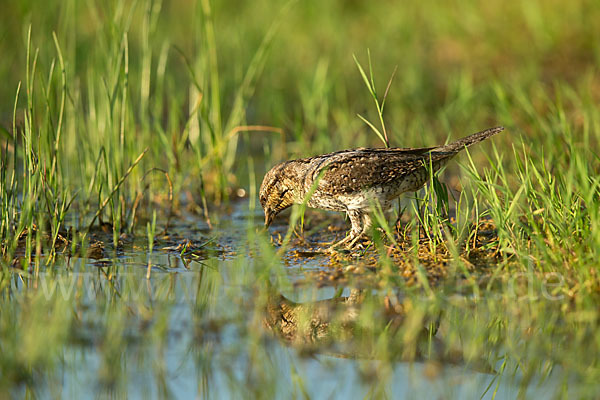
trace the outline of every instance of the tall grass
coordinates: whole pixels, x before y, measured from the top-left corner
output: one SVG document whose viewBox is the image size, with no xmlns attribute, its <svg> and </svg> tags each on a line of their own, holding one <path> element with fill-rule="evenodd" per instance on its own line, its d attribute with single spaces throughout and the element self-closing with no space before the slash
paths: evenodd
<svg viewBox="0 0 600 400">
<path fill-rule="evenodd" d="M 247 131 L 280 132 L 277 128 L 255 124 L 249 127 L 245 122 L 245 110 L 267 57 L 270 45 L 282 19 L 278 18 L 267 31 L 240 79 L 231 104 L 222 112 L 223 102 L 215 29 L 210 2 L 202 1 L 197 4 L 192 28 L 196 30 L 191 50 L 181 48 L 158 32 L 162 1 L 145 1 L 141 3 L 116 2 L 110 5 L 88 4 L 84 17 L 96 33 L 87 39 L 93 44 L 83 49 L 84 59 L 77 52 L 80 45 L 78 36 L 52 32 L 50 43 L 43 38 L 41 44 L 34 41 L 36 26 L 30 25 L 27 37 L 23 90 L 18 89 L 15 97 L 11 131 L 6 128 L 2 164 L 4 197 L 2 236 L 4 262 L 12 260 L 18 240 L 26 241 L 26 261 L 31 262 L 31 250 L 37 248 L 39 253 L 53 252 L 60 233 L 64 236 L 66 211 L 74 204 L 71 214 L 75 228 L 85 236 L 96 222 L 110 224 L 116 246 L 122 233 L 133 233 L 137 219 L 147 217 L 145 212 L 151 201 L 166 197 L 164 179 L 175 188 L 174 202 L 178 203 L 183 191 L 191 194 L 186 201 L 206 210 L 208 202 L 219 204 L 236 184 L 232 173 L 240 135 Z M 62 4 L 65 19 L 79 27 L 81 15 L 69 2 Z M 182 97 L 177 75 L 169 72 L 178 69 L 186 78 Z M 50 238 L 39 246 L 32 245 L 37 231 L 38 237 L 48 234 Z M 158 167 L 163 174 L 149 174 Z M 281 10 L 283 18 L 290 4 Z"/>
</svg>

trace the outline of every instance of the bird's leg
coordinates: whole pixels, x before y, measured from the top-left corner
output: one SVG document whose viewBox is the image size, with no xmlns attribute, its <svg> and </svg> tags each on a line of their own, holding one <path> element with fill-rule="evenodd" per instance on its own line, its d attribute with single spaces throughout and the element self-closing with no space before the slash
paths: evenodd
<svg viewBox="0 0 600 400">
<path fill-rule="evenodd" d="M 372 223 L 370 216 L 366 213 L 362 213 L 362 218 L 363 224 L 362 231 L 348 244 L 347 248 L 349 249 L 353 248 L 356 243 L 362 236 L 366 234 L 369 228 L 371 227 Z"/>
<path fill-rule="evenodd" d="M 342 240 L 334 244 L 330 247 L 330 251 L 337 247 L 340 247 L 344 245 L 349 242 L 352 243 L 346 248 L 351 248 L 364 232 L 364 230 L 361 226 L 361 223 L 364 219 L 365 214 L 359 210 L 348 210 L 347 213 L 351 223 L 351 229 L 348 235 Z M 368 220 L 370 225 L 370 217 Z"/>
</svg>

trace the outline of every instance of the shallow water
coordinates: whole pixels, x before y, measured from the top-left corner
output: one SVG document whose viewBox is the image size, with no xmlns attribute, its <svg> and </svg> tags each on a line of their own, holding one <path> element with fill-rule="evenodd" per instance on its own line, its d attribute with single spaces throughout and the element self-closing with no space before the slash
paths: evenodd
<svg viewBox="0 0 600 400">
<path fill-rule="evenodd" d="M 290 257 L 283 264 L 271 255 L 275 249 L 270 243 L 246 241 L 261 220 L 260 210 L 249 211 L 247 204 L 240 202 L 211 230 L 201 221 L 190 216 L 173 221 L 172 228 L 180 237 L 202 242 L 212 240 L 201 253 L 182 256 L 168 240 L 158 241 L 149 258 L 142 240 L 133 241 L 118 254 L 100 259 L 70 259 L 33 278 L 13 279 L 15 297 L 41 296 L 52 312 L 68 313 L 68 327 L 47 365 L 31 374 L 35 384 L 17 385 L 12 392 L 19 397 L 32 392 L 42 398 L 148 397 L 267 398 L 307 397 L 312 398 L 481 398 L 550 397 L 557 389 L 559 382 L 541 374 L 528 377 L 528 384 L 523 388 L 521 372 L 502 370 L 501 347 L 484 355 L 456 345 L 454 325 L 463 307 L 447 312 L 426 296 L 412 298 L 410 304 L 399 311 L 389 307 L 391 299 L 405 299 L 403 289 L 356 288 L 333 281 L 331 286 L 319 287 L 306 280 L 306 272 L 330 269 L 328 256 L 309 257 L 295 265 Z M 152 264 L 151 280 L 145 280 L 148 261 Z"/>
</svg>

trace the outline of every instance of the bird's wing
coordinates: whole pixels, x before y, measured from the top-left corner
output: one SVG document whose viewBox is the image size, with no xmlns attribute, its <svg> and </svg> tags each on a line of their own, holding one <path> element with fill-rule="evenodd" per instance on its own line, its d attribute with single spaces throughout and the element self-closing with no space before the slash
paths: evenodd
<svg viewBox="0 0 600 400">
<path fill-rule="evenodd" d="M 322 161 L 313 171 L 313 179 L 317 179 L 317 176 L 322 175 L 317 188 L 324 193 L 331 194 L 352 194 L 370 188 L 389 184 L 398 179 L 403 179 L 410 174 L 421 168 L 425 168 L 430 159 L 435 162 L 453 155 L 455 153 L 442 153 L 430 150 L 435 148 L 425 148 L 421 149 L 359 149 L 336 153 L 323 157 Z"/>
</svg>

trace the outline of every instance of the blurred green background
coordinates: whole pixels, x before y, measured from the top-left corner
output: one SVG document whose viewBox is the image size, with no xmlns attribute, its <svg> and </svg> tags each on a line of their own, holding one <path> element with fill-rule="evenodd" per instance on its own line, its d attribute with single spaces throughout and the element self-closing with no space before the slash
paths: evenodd
<svg viewBox="0 0 600 400">
<path fill-rule="evenodd" d="M 32 46 L 41 50 L 37 67 L 45 76 L 56 53 L 51 34 L 55 31 L 67 65 L 68 86 L 75 103 L 72 113 L 90 113 L 88 92 L 92 86 L 101 89 L 104 81 L 115 77 L 125 31 L 127 35 L 129 58 L 128 104 L 137 123 L 143 123 L 143 94 L 162 97 L 162 109 L 152 108 L 149 119 L 159 119 L 159 125 L 173 134 L 183 131 L 194 99 L 190 90 L 194 79 L 184 60 L 185 56 L 205 95 L 218 83 L 222 119 L 232 109 L 236 93 L 269 27 L 278 25 L 254 80 L 256 89 L 246 97 L 243 123 L 274 126 L 284 128 L 292 155 L 309 154 L 360 145 L 378 145 L 376 135 L 365 135 L 365 126 L 354 114 L 366 114 L 374 120 L 374 109 L 351 55 L 366 63 L 366 50 L 370 48 L 377 86 L 381 93 L 396 64 L 399 68 L 390 92 L 385 118 L 392 133 L 392 146 L 419 146 L 446 139 L 451 133 L 453 138 L 499 123 L 517 123 L 526 132 L 528 121 L 519 120 L 521 111 L 497 109 L 498 96 L 512 96 L 518 91 L 533 99 L 552 95 L 556 86 L 566 84 L 583 96 L 599 97 L 597 69 L 600 55 L 600 7 L 596 1 L 428 1 L 414 2 L 306 1 L 289 3 L 261 0 L 251 2 L 215 1 L 211 6 L 219 80 L 210 81 L 206 25 L 207 13 L 202 1 L 94 1 L 12 1 L 3 6 L 0 28 L 0 75 L 5 79 L 0 91 L 2 126 L 10 125 L 16 84 L 25 77 L 28 25 L 32 25 Z M 133 120 L 126 134 L 145 137 Z M 261 141 L 273 135 L 257 134 Z M 95 134 L 88 129 L 77 135 Z M 260 143 L 253 149 L 263 151 Z"/>
</svg>

